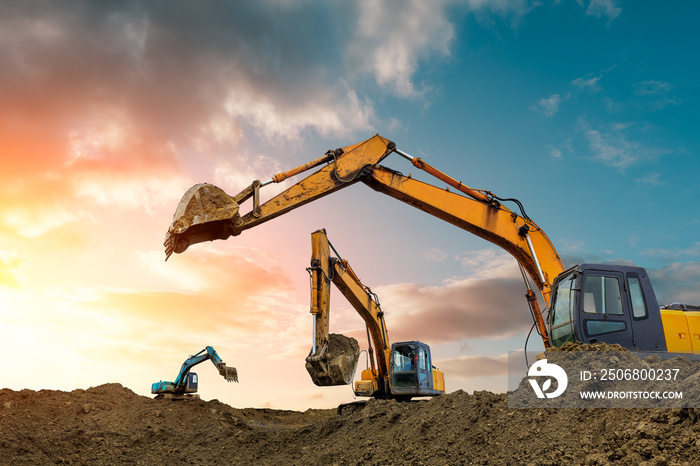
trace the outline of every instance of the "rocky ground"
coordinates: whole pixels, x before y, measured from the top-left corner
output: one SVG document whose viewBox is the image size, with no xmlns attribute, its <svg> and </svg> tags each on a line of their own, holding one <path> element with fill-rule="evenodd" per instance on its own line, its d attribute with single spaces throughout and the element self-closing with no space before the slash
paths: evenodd
<svg viewBox="0 0 700 466">
<path fill-rule="evenodd" d="M 85 390 L 63 391 L 0 390 L 0 463 L 16 465 L 57 464 L 187 464 L 338 465 L 545 464 L 643 464 L 656 465 L 697 464 L 700 447 L 700 422 L 694 409 L 509 409 L 506 395 L 481 392 L 470 394 L 460 391 L 426 401 L 399 402 L 383 400 L 371 400 L 354 404 L 338 415 L 336 410 L 308 410 L 303 412 L 263 409 L 236 409 L 216 401 L 160 401 L 138 395 L 118 384 L 107 384 Z"/>
<path fill-rule="evenodd" d="M 700 451 L 700 412 L 692 408 L 603 408 L 509 409 L 507 394 L 456 392 L 431 399 L 406 402 L 372 399 L 329 410 L 290 411 L 266 409 L 237 409 L 217 401 L 190 400 L 186 401 L 157 400 L 138 395 L 119 384 L 107 384 L 85 390 L 64 391 L 0 390 L 0 464 L 23 465 L 49 464 L 132 465 L 172 464 L 281 465 L 404 465 L 517 464 L 546 465 L 572 464 L 697 465 Z M 622 348 L 566 344 L 564 351 L 626 351 Z M 612 359 L 635 357 L 617 352 L 602 354 Z M 666 364 L 656 360 L 645 360 L 647 364 Z M 684 359 L 686 366 L 697 364 Z M 509 395 L 517 400 L 518 392 Z"/>
</svg>

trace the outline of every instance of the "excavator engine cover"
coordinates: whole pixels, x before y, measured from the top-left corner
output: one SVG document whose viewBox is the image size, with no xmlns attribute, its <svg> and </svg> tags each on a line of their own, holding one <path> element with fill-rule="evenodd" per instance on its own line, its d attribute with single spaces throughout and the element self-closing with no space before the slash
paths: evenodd
<svg viewBox="0 0 700 466">
<path fill-rule="evenodd" d="M 320 386 L 348 385 L 352 383 L 359 358 L 360 350 L 358 342 L 353 338 L 338 334 L 330 334 L 328 344 L 323 347 L 316 355 L 310 355 L 306 360 L 306 367 L 315 385 Z"/>
<path fill-rule="evenodd" d="M 239 205 L 234 199 L 217 186 L 207 183 L 201 183 L 191 187 L 183 196 L 176 209 L 172 223 L 167 232 L 165 241 L 166 259 L 174 252 L 179 253 L 184 252 L 190 244 L 207 240 L 223 239 L 229 237 L 230 222 L 238 215 Z"/>
</svg>

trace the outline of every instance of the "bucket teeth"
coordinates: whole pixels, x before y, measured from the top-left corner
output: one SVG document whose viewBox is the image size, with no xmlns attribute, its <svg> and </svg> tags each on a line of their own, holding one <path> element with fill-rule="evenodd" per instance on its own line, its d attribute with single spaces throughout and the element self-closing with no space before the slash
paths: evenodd
<svg viewBox="0 0 700 466">
<path fill-rule="evenodd" d="M 239 216 L 239 206 L 233 197 L 229 196 L 220 188 L 208 183 L 201 183 L 191 187 L 183 196 L 177 207 L 164 241 L 166 260 L 173 253 L 183 253 L 191 244 L 218 239 L 225 239 L 232 234 L 229 224 Z"/>
<path fill-rule="evenodd" d="M 237 368 L 233 367 L 227 367 L 225 363 L 222 363 L 219 367 L 219 374 L 229 382 L 238 382 Z"/>
<path fill-rule="evenodd" d="M 164 242 L 165 252 L 166 257 L 165 260 L 167 261 L 174 251 L 174 235 L 169 231 L 168 231 Z"/>
</svg>

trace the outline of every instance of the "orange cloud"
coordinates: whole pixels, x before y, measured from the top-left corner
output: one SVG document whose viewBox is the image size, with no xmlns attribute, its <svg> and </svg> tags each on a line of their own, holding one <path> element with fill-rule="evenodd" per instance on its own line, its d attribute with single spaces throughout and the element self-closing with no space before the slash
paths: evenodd
<svg viewBox="0 0 700 466">
<path fill-rule="evenodd" d="M 24 268 L 26 259 L 22 258 L 16 251 L 0 250 L 0 287 L 14 287 L 20 284 L 23 280 L 23 276 L 22 269 Z"/>
<path fill-rule="evenodd" d="M 481 377 L 508 376 L 508 355 L 500 355 L 498 356 L 461 356 L 453 358 L 441 359 L 434 362 L 444 373 L 449 375 L 449 378 L 470 379 Z"/>
<path fill-rule="evenodd" d="M 239 251 L 232 253 L 214 253 L 201 249 L 197 254 L 179 256 L 177 261 L 170 261 L 164 265 L 159 263 L 154 270 L 158 272 L 168 268 L 178 269 L 173 273 L 183 285 L 180 291 L 161 291 L 123 290 L 105 291 L 98 302 L 92 304 L 100 309 L 106 305 L 119 314 L 131 318 L 142 319 L 162 325 L 183 329 L 194 328 L 202 332 L 224 328 L 231 328 L 244 333 L 261 330 L 273 321 L 284 320 L 284 315 L 279 312 L 294 290 L 279 268 L 260 265 Z"/>
<path fill-rule="evenodd" d="M 378 290 L 393 340 L 418 339 L 428 342 L 443 342 L 454 341 L 466 338 L 506 338 L 527 330 L 533 324 L 528 306 L 524 296 L 524 283 L 516 276 L 484 279 L 472 278 L 451 281 L 442 286 L 431 287 L 417 284 L 401 284 L 385 286 Z"/>
</svg>

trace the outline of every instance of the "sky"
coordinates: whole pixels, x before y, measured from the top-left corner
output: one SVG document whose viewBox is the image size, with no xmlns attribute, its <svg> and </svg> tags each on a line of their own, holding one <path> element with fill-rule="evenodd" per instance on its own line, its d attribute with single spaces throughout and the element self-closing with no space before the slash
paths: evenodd
<svg viewBox="0 0 700 466">
<path fill-rule="evenodd" d="M 227 384 L 207 361 L 197 368 L 202 399 L 218 399 L 233 406 L 287 409 L 328 408 L 354 399 L 350 387 L 315 387 L 303 367 L 312 341 L 308 273 L 311 232 L 325 227 L 332 244 L 379 297 L 392 341 L 420 340 L 430 344 L 435 365 L 445 372 L 447 391 L 506 390 L 508 352 L 543 348 L 536 333 L 526 340 L 532 323 L 517 262 L 497 246 L 358 184 L 224 241 L 197 244 L 165 261 L 162 243 L 179 199 L 192 184 L 212 182 L 232 195 L 259 180 L 379 134 L 467 185 L 521 200 L 528 215 L 548 234 L 567 267 L 583 262 L 631 263 L 648 269 L 660 302 L 700 303 L 700 279 L 698 123 L 700 119 L 696 20 L 700 13 L 698 3 L 600 0 L 514 0 L 206 1 L 5 1 L 0 2 L 0 183 L 0 388 L 70 390 L 117 382 L 146 397 L 153 382 L 174 379 L 184 359 L 209 345 L 239 373 L 240 384 Z M 363 322 L 337 292 L 332 292 L 331 331 L 356 337 L 364 349 L 367 345 Z M 391 154 L 382 165 L 436 184 L 399 156 Z M 263 201 L 298 181 L 299 177 L 261 190 Z"/>
</svg>

